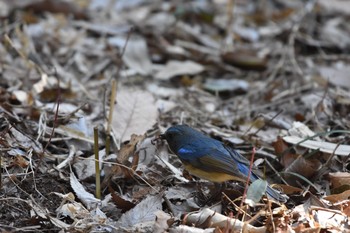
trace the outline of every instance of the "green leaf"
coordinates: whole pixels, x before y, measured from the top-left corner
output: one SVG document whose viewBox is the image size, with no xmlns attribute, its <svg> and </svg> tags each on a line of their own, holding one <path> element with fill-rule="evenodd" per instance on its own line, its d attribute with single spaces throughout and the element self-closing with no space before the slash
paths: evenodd
<svg viewBox="0 0 350 233">
<path fill-rule="evenodd" d="M 259 179 L 255 181 L 249 186 L 247 193 L 247 196 L 245 202 L 247 204 L 250 206 L 255 206 L 255 204 L 259 202 L 264 194 L 265 194 L 268 183 L 264 180 Z"/>
</svg>

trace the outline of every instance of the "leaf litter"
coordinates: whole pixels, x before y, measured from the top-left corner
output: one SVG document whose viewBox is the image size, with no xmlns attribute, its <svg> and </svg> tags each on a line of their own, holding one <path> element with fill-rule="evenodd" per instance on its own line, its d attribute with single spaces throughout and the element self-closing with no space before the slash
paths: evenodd
<svg viewBox="0 0 350 233">
<path fill-rule="evenodd" d="M 248 231 L 253 232 L 347 232 L 349 223 L 349 148 L 350 108 L 349 83 L 346 75 L 349 64 L 349 27 L 346 22 L 349 4 L 345 1 L 276 1 L 256 2 L 208 0 L 200 1 L 50 1 L 12 1 L 0 0 L 1 33 L 0 54 L 0 147 L 0 232 L 11 232 L 222 232 Z M 170 152 L 165 142 L 154 140 L 171 125 L 185 123 L 235 148 L 244 156 L 251 158 L 253 147 L 257 148 L 255 162 L 269 182 L 289 196 L 289 200 L 286 204 L 276 203 L 260 197 L 266 183 L 249 185 L 249 205 L 242 199 L 245 183 L 228 182 L 223 192 L 215 198 L 211 198 L 217 188 L 215 184 L 192 176 L 184 169 L 179 159 Z M 95 186 L 94 126 L 98 132 L 99 163 L 102 179 L 102 199 L 95 198 Z M 117 82 L 117 89 L 112 90 L 112 79 Z M 113 90 L 117 98 L 110 99 Z M 114 119 L 108 119 L 111 111 Z"/>
</svg>

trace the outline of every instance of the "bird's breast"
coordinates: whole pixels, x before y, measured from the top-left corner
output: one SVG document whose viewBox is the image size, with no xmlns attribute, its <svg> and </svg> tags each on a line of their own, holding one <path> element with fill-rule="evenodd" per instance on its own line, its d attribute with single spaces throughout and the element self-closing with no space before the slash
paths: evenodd
<svg viewBox="0 0 350 233">
<path fill-rule="evenodd" d="M 200 178 L 208 180 L 213 182 L 217 182 L 219 183 L 231 180 L 235 180 L 244 182 L 247 181 L 241 178 L 224 173 L 218 172 L 212 172 L 203 170 L 199 168 L 195 167 L 188 163 L 183 162 L 184 165 L 186 170 L 191 174 Z"/>
</svg>

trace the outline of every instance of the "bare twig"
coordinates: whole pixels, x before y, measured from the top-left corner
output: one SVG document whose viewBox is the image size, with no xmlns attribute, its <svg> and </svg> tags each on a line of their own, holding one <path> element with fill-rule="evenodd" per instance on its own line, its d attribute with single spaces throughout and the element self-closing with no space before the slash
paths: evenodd
<svg viewBox="0 0 350 233">
<path fill-rule="evenodd" d="M 110 151 L 110 136 L 112 124 L 113 116 L 113 112 L 114 102 L 116 98 L 117 86 L 116 80 L 114 79 L 113 78 L 112 83 L 111 92 L 110 103 L 108 120 L 107 125 L 107 130 L 106 135 L 107 133 L 105 149 L 106 151 L 106 155 L 109 155 Z"/>
<path fill-rule="evenodd" d="M 95 174 L 96 192 L 96 198 L 101 199 L 101 186 L 100 173 L 100 169 L 99 165 L 100 161 L 99 156 L 99 152 L 98 127 L 94 127 L 94 146 L 95 164 Z"/>
</svg>

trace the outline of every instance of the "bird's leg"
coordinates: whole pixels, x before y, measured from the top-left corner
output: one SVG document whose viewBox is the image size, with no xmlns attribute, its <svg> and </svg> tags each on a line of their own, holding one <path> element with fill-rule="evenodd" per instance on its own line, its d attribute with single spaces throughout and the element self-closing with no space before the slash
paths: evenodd
<svg viewBox="0 0 350 233">
<path fill-rule="evenodd" d="M 208 200 L 211 199 L 207 197 L 204 190 L 203 191 L 201 183 L 196 183 L 197 189 L 195 196 L 195 202 L 201 207 L 205 206 L 208 202 Z"/>
<path fill-rule="evenodd" d="M 222 182 L 224 183 L 214 183 L 215 190 L 211 197 L 209 199 L 210 201 L 214 201 L 218 199 L 219 197 L 221 200 L 221 195 L 223 191 L 227 188 L 226 182 Z"/>
<path fill-rule="evenodd" d="M 221 200 L 221 195 L 222 193 L 226 188 L 227 187 L 225 182 L 223 183 L 214 183 L 214 192 L 211 192 L 211 195 L 208 197 L 206 197 L 203 193 L 201 189 L 197 194 L 198 202 L 197 204 L 201 206 L 204 206 L 208 204 L 218 200 L 220 198 Z"/>
</svg>

